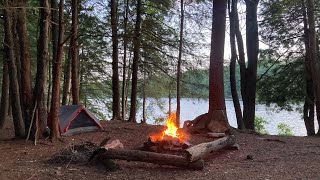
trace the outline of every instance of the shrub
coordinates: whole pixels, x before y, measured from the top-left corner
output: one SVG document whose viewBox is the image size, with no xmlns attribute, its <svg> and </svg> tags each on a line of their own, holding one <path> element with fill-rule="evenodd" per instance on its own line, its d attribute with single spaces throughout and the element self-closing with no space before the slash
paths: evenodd
<svg viewBox="0 0 320 180">
<path fill-rule="evenodd" d="M 256 115 L 255 120 L 255 131 L 261 134 L 268 134 L 267 129 L 266 131 L 265 125 L 268 124 L 267 120 L 266 120 L 261 117 L 257 117 Z"/>
<path fill-rule="evenodd" d="M 277 125 L 278 133 L 278 135 L 285 136 L 292 136 L 294 135 L 292 131 L 292 129 L 289 125 L 282 123 L 281 123 Z"/>
</svg>

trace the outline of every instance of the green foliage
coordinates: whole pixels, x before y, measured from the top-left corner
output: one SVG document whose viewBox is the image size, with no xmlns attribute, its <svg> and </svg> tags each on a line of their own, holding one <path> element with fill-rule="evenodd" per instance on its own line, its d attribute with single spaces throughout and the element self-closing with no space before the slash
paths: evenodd
<svg viewBox="0 0 320 180">
<path fill-rule="evenodd" d="M 182 78 L 181 89 L 182 97 L 195 98 L 201 98 L 205 99 L 208 98 L 208 93 L 209 95 L 208 89 L 209 79 L 208 74 L 209 74 L 208 70 L 195 69 L 193 70 L 188 71 L 184 73 L 183 72 Z"/>
<path fill-rule="evenodd" d="M 261 134 L 268 134 L 267 129 L 266 131 L 265 125 L 268 124 L 268 123 L 269 122 L 261 117 L 257 117 L 256 115 L 255 119 L 255 123 L 254 121 L 255 125 L 255 131 Z"/>
<path fill-rule="evenodd" d="M 292 129 L 289 125 L 282 123 L 281 123 L 277 125 L 278 133 L 278 135 L 283 136 L 294 136 L 293 131 L 292 133 Z"/>
<path fill-rule="evenodd" d="M 294 57 L 292 56 L 290 60 L 286 61 L 277 61 L 275 55 L 270 55 L 267 59 L 261 58 L 259 65 L 262 68 L 267 69 L 267 67 L 271 67 L 269 71 L 265 70 L 263 76 L 257 83 L 257 87 L 258 101 L 265 104 L 269 106 L 273 103 L 275 103 L 279 109 L 293 110 L 293 105 L 298 105 L 304 100 L 305 92 L 305 65 L 304 67 L 303 57 Z M 260 77 L 263 74 L 259 74 Z"/>
<path fill-rule="evenodd" d="M 258 73 L 257 93 L 259 101 L 268 105 L 275 103 L 279 109 L 293 110 L 293 105 L 298 105 L 304 101 L 305 93 L 305 77 L 306 73 L 304 64 L 305 58 L 305 53 L 303 21 L 303 10 L 302 1 L 296 0 L 262 0 L 260 4 L 260 16 L 261 20 L 259 26 L 261 39 L 269 45 L 269 49 L 260 52 L 260 61 L 259 66 L 267 71 Z M 315 10 L 319 12 L 318 5 Z"/>
</svg>

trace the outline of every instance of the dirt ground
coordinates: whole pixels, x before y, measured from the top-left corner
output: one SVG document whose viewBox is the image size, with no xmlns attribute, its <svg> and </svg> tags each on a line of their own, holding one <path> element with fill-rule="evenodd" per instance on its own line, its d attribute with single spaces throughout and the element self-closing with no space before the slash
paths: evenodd
<svg viewBox="0 0 320 180">
<path fill-rule="evenodd" d="M 38 179 L 44 180 L 53 179 L 137 179 L 164 179 L 176 180 L 197 179 L 262 179 L 275 179 L 280 180 L 291 179 L 320 179 L 320 141 L 319 137 L 294 137 L 264 136 L 252 134 L 241 133 L 237 134 L 237 142 L 240 146 L 240 150 L 226 150 L 206 156 L 205 161 L 205 168 L 200 171 L 190 170 L 167 166 L 162 166 L 149 163 L 138 162 L 116 161 L 119 165 L 121 169 L 113 172 L 109 172 L 93 167 L 70 163 L 69 165 L 65 164 L 54 164 L 47 162 L 53 155 L 69 145 L 88 141 L 99 144 L 104 138 L 109 137 L 120 140 L 126 148 L 134 149 L 141 146 L 146 139 L 151 133 L 159 132 L 164 128 L 161 126 L 136 124 L 125 122 L 103 122 L 104 131 L 86 133 L 65 138 L 66 141 L 53 144 L 48 141 L 44 141 L 40 142 L 35 146 L 31 140 L 27 143 L 23 140 L 0 140 L 0 180 L 15 179 L 21 179 L 25 180 Z M 195 144 L 212 140 L 202 136 L 193 136 L 190 142 Z"/>
</svg>

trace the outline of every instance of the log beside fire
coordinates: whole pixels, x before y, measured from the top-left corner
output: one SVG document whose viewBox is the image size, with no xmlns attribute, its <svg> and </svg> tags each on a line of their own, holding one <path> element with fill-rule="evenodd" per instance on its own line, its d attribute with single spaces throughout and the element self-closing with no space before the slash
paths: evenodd
<svg viewBox="0 0 320 180">
<path fill-rule="evenodd" d="M 216 151 L 234 144 L 235 142 L 235 136 L 227 136 L 210 142 L 198 144 L 198 145 L 181 150 L 182 155 L 168 154 L 161 153 L 127 149 L 122 149 L 122 144 L 117 146 L 114 141 L 112 146 L 107 144 L 101 147 L 101 148 L 94 152 L 90 159 L 91 160 L 102 161 L 106 161 L 107 163 L 102 162 L 102 164 L 108 165 L 111 159 L 117 159 L 131 161 L 136 161 L 145 162 L 162 165 L 168 165 L 185 168 L 197 170 L 201 170 L 204 168 L 204 164 L 203 157 L 213 151 Z M 120 143 L 120 141 L 116 141 L 116 143 Z"/>
<path fill-rule="evenodd" d="M 159 153 L 142 151 L 138 150 L 122 149 L 99 149 L 99 152 L 96 154 L 97 158 L 102 160 L 109 159 L 117 159 L 131 161 L 136 161 L 152 163 L 162 165 L 169 165 L 179 167 L 192 169 L 197 170 L 202 170 L 204 167 L 204 161 L 201 159 L 198 160 L 193 162 L 190 162 L 187 158 L 175 155 L 167 154 L 163 154 Z"/>
<path fill-rule="evenodd" d="M 190 162 L 193 162 L 203 158 L 206 155 L 213 151 L 217 151 L 224 148 L 232 145 L 235 144 L 235 136 L 231 135 L 232 136 L 227 136 L 216 140 L 211 142 L 203 143 L 197 145 L 189 148 L 185 150 L 188 152 L 188 158 Z"/>
</svg>

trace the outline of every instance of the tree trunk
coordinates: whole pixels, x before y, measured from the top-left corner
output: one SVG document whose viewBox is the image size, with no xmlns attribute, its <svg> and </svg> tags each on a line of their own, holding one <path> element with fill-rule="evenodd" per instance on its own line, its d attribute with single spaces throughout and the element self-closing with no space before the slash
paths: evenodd
<svg viewBox="0 0 320 180">
<path fill-rule="evenodd" d="M 65 58 L 64 71 L 64 79 L 63 90 L 62 105 L 67 105 L 69 102 L 70 96 L 71 80 L 71 60 L 70 55 L 71 57 L 70 48 L 67 55 L 67 58 Z"/>
<path fill-rule="evenodd" d="M 183 38 L 184 20 L 184 1 L 182 0 L 180 0 L 180 7 L 181 11 L 180 20 L 180 29 L 179 52 L 178 58 L 177 73 L 177 102 L 176 119 L 176 127 L 180 127 L 180 112 L 181 106 L 180 108 L 181 90 L 181 84 L 180 86 L 181 78 L 181 68 L 182 54 L 183 42 Z"/>
<path fill-rule="evenodd" d="M 132 52 L 130 52 L 129 57 L 128 68 L 126 81 L 126 85 L 127 89 L 126 87 L 126 92 L 124 93 L 129 94 L 129 92 L 130 88 L 128 88 L 130 84 L 130 81 L 132 73 L 132 69 L 131 66 L 132 68 L 132 63 L 131 59 L 132 55 Z M 125 104 L 127 108 L 128 100 L 128 96 L 125 96 Z M 125 110 L 126 112 L 126 109 Z"/>
<path fill-rule="evenodd" d="M 8 66 L 7 61 L 8 61 L 4 55 L 3 60 L 3 71 L 1 96 L 0 116 L 0 129 L 3 128 L 4 125 L 8 119 L 9 103 L 10 100 L 9 95 L 9 83 Z"/>
<path fill-rule="evenodd" d="M 168 106 L 169 106 L 168 110 L 168 114 L 170 114 L 172 111 L 172 107 L 171 109 L 172 104 L 171 100 L 172 102 L 172 97 L 171 88 L 169 88 L 168 101 Z"/>
<path fill-rule="evenodd" d="M 235 30 L 235 34 L 237 42 L 238 51 L 239 57 L 238 63 L 240 68 L 240 87 L 243 104 L 246 102 L 245 95 L 245 91 L 246 76 L 245 78 L 246 70 L 246 66 L 244 49 L 244 45 L 243 40 L 240 29 L 239 22 L 238 12 L 236 11 L 234 14 Z"/>
<path fill-rule="evenodd" d="M 320 101 L 317 101 L 316 104 L 316 114 L 317 118 L 318 126 L 319 127 L 320 127 Z M 317 53 L 318 51 L 317 57 L 319 63 L 320 60 L 320 49 L 319 44 L 319 40 L 318 38 L 316 42 L 317 48 Z M 319 128 L 318 129 L 317 135 L 320 135 L 320 128 Z"/>
<path fill-rule="evenodd" d="M 72 34 L 70 42 L 72 66 L 72 91 L 72 100 L 73 100 L 72 104 L 78 104 L 80 103 L 79 94 L 79 85 L 80 87 L 79 80 L 79 61 L 78 56 L 79 58 L 78 51 L 77 43 L 78 33 L 78 13 L 79 15 L 78 9 L 79 11 L 78 7 L 79 5 L 78 0 L 72 0 L 71 8 L 72 10 L 72 19 L 71 32 Z"/>
<path fill-rule="evenodd" d="M 137 94 L 138 74 L 138 66 L 140 57 L 139 52 L 140 54 L 140 36 L 141 32 L 140 32 L 142 20 L 141 13 L 142 15 L 142 4 L 141 0 L 137 0 L 137 4 L 136 6 L 137 12 L 135 28 L 134 37 L 134 46 L 133 55 L 132 74 L 132 82 L 131 97 L 131 101 L 130 114 L 129 121 L 132 122 L 136 122 L 136 114 Z"/>
<path fill-rule="evenodd" d="M 237 56 L 235 40 L 235 15 L 237 12 L 237 0 L 232 0 L 231 11 L 229 11 L 230 25 L 230 46 L 231 50 L 230 69 L 230 83 L 231 91 L 234 107 L 237 120 L 238 129 L 244 129 L 244 125 L 242 117 L 242 113 L 238 95 L 237 91 L 236 72 L 235 73 L 236 67 L 236 62 Z"/>
<path fill-rule="evenodd" d="M 36 130 L 35 139 L 41 138 L 43 133 L 45 129 L 47 117 L 47 111 L 45 93 L 47 81 L 48 68 L 49 54 L 49 38 L 50 16 L 50 8 L 48 0 L 40 0 L 40 7 L 43 7 L 38 11 L 40 11 L 39 30 L 39 34 L 37 56 L 37 68 L 36 81 L 34 91 L 34 104 L 37 104 L 36 110 L 37 114 L 35 115 L 36 119 Z"/>
<path fill-rule="evenodd" d="M 245 126 L 248 129 L 255 130 L 254 118 L 255 120 L 255 109 L 256 89 L 257 69 L 257 65 L 259 49 L 258 29 L 257 16 L 257 8 L 259 0 L 245 0 L 246 4 L 246 45 L 247 49 L 248 65 L 246 71 L 245 96 L 242 98 L 245 99 L 244 104 L 244 109 L 243 118 Z"/>
<path fill-rule="evenodd" d="M 20 49 L 21 75 L 22 73 L 21 80 L 21 95 L 22 102 L 24 109 L 24 114 L 25 126 L 27 130 L 30 125 L 32 109 L 32 91 L 31 70 L 30 45 L 29 43 L 27 27 L 26 12 L 26 10 L 27 2 L 28 1 L 24 0 L 19 4 L 18 4 L 20 8 L 17 11 L 17 28 L 19 39 Z"/>
<path fill-rule="evenodd" d="M 319 108 L 320 100 L 320 64 L 318 60 L 317 53 L 316 33 L 315 28 L 315 18 L 314 11 L 315 7 L 314 2 L 313 0 L 307 0 L 307 13 L 309 28 L 308 34 L 309 46 L 309 47 L 310 67 L 313 85 L 314 95 L 315 93 L 315 98 L 317 113 L 317 117 L 320 117 L 319 113 L 320 107 Z"/>
<path fill-rule="evenodd" d="M 127 90 L 126 81 L 126 67 L 127 45 L 128 44 L 127 31 L 128 16 L 129 8 L 129 0 L 126 0 L 125 12 L 124 19 L 124 35 L 123 40 L 124 40 L 123 44 L 124 48 L 123 67 L 122 91 L 122 119 L 125 120 L 126 118 L 126 88 Z"/>
<path fill-rule="evenodd" d="M 51 139 L 54 141 L 61 138 L 60 135 L 58 116 L 59 111 L 60 93 L 61 69 L 62 61 L 63 57 L 63 53 L 64 29 L 64 0 L 60 0 L 59 13 L 59 27 L 57 36 L 58 36 L 57 48 L 56 57 L 56 61 L 53 61 L 53 71 L 52 90 L 51 111 L 50 110 L 51 116 L 50 115 L 51 121 L 51 126 L 52 128 L 50 132 L 51 132 Z"/>
<path fill-rule="evenodd" d="M 228 120 L 226 115 L 226 111 L 224 93 L 223 69 L 224 53 L 225 26 L 226 20 L 226 13 L 227 1 L 223 0 L 215 0 L 213 3 L 212 29 L 211 42 L 210 62 L 209 77 L 209 101 L 208 122 L 207 126 L 213 127 L 209 130 L 216 132 L 224 132 L 229 130 Z"/>
<path fill-rule="evenodd" d="M 112 82 L 113 100 L 112 105 L 113 115 L 112 120 L 117 120 L 121 119 L 120 112 L 120 102 L 119 81 L 118 62 L 119 62 L 118 55 L 118 16 L 117 10 L 118 6 L 118 1 L 116 0 L 111 0 L 110 7 L 111 5 L 111 17 L 112 37 L 112 44 L 113 48 L 112 55 Z"/>
<path fill-rule="evenodd" d="M 20 101 L 20 97 L 18 80 L 17 75 L 17 70 L 14 53 L 14 42 L 12 32 L 12 13 L 10 9 L 8 8 L 9 9 L 4 9 L 4 22 L 5 42 L 5 46 L 6 58 L 8 63 L 9 75 L 11 98 L 11 102 L 13 118 L 15 132 L 15 136 L 18 137 L 24 137 L 25 135 L 25 126 L 22 113 Z M 6 2 L 6 6 L 8 6 L 7 0 Z"/>
<path fill-rule="evenodd" d="M 145 89 L 146 85 L 146 73 L 144 68 L 143 70 L 143 102 L 142 104 L 143 108 L 142 119 L 141 123 L 146 123 L 147 116 L 146 113 L 146 93 Z"/>
<path fill-rule="evenodd" d="M 315 135 L 314 118 L 314 95 L 312 77 L 311 75 L 310 58 L 309 35 L 307 34 L 309 33 L 308 26 L 306 11 L 304 0 L 302 1 L 303 13 L 304 33 L 304 40 L 306 53 L 305 54 L 305 59 L 306 79 L 305 77 L 306 83 L 306 95 L 304 105 L 303 116 L 307 132 L 307 135 L 310 136 Z"/>
</svg>

